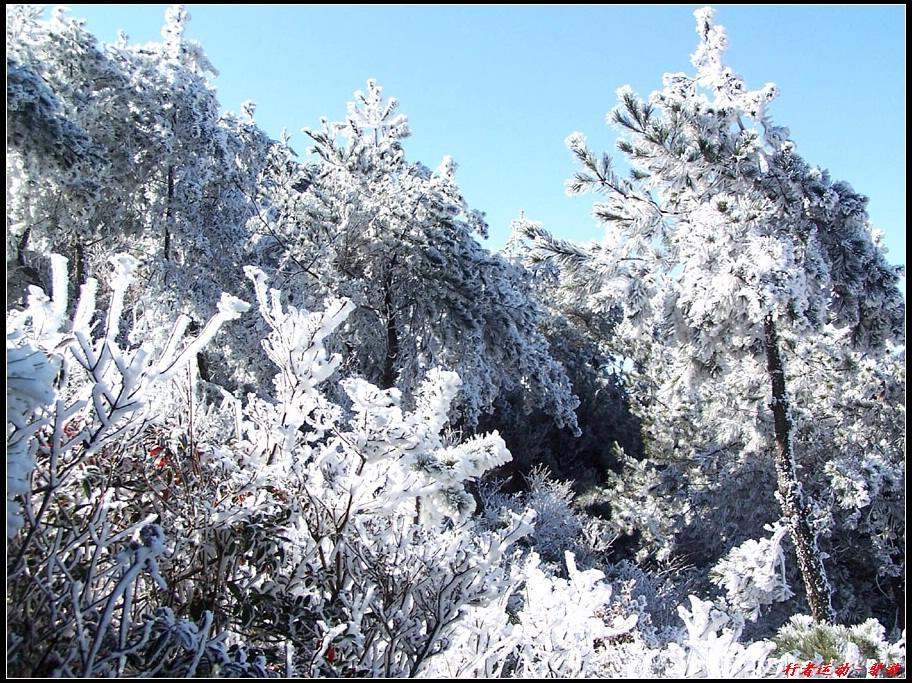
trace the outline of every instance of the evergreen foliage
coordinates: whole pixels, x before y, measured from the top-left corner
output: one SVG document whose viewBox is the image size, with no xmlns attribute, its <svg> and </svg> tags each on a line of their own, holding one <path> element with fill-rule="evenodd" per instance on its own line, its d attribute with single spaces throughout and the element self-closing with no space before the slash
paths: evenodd
<svg viewBox="0 0 912 683">
<path fill-rule="evenodd" d="M 449 156 L 434 170 L 405 156 L 408 120 L 374 80 L 356 94 L 344 120 L 306 131 L 313 148 L 306 161 L 259 129 L 249 101 L 239 114 L 221 113 L 211 78 L 217 73 L 200 45 L 186 38 L 187 8 L 168 8 L 159 44 L 101 43 L 62 9 L 7 8 L 7 670 L 13 676 L 110 677 L 752 677 L 781 675 L 796 663 L 904 673 L 905 410 L 904 301 L 860 195 L 801 158 L 788 134 L 767 113 L 776 86 L 752 90 L 722 62 L 728 39 L 708 8 L 697 11 L 696 74 L 665 74 L 663 88 L 644 100 L 625 87 L 610 117 L 634 172 L 625 179 L 576 132 L 566 142 L 580 166 L 566 190 L 600 193 L 592 212 L 607 230 L 602 242 L 576 245 L 521 215 L 504 250 L 492 254 L 476 240 L 488 231 L 483 214 L 465 202 Z"/>
</svg>

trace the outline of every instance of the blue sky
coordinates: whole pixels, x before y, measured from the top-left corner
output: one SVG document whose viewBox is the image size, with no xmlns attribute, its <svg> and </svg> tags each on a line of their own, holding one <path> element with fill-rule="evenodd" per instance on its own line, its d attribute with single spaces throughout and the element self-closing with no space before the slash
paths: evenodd
<svg viewBox="0 0 912 683">
<path fill-rule="evenodd" d="M 190 37 L 200 41 L 221 75 L 215 80 L 223 107 L 236 111 L 245 99 L 257 102 L 257 122 L 275 137 L 285 126 L 299 151 L 305 148 L 301 127 L 317 125 L 320 117 L 342 118 L 351 93 L 373 77 L 400 101 L 414 135 L 406 144 L 407 155 L 434 168 L 447 153 L 459 163 L 458 180 L 471 206 L 485 211 L 491 226 L 490 248 L 501 247 L 520 208 L 560 236 L 580 240 L 598 239 L 601 231 L 590 215 L 592 196 L 566 198 L 562 185 L 574 167 L 562 141 L 573 130 L 586 133 L 594 149 L 614 149 L 615 132 L 605 125 L 605 113 L 614 105 L 616 88 L 627 83 L 644 95 L 659 87 L 666 71 L 691 71 L 689 56 L 697 43 L 691 6 L 642 7 L 438 6 L 191 6 Z M 770 111 L 778 124 L 788 126 L 801 154 L 869 196 L 872 221 L 886 233 L 890 261 L 905 263 L 905 11 L 903 7 L 720 6 L 716 18 L 729 32 L 728 62 L 753 88 L 772 80 L 783 92 Z M 121 28 L 136 42 L 157 41 L 165 6 L 82 5 L 71 8 L 101 40 L 112 41 Z"/>
</svg>

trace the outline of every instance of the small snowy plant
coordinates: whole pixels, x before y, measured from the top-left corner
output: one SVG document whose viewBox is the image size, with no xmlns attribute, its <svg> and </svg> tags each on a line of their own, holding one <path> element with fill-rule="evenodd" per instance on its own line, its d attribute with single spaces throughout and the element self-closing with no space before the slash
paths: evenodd
<svg viewBox="0 0 912 683">
<path fill-rule="evenodd" d="M 786 662 L 802 662 L 813 661 L 827 663 L 833 662 L 850 664 L 854 670 L 861 668 L 868 670 L 875 664 L 891 665 L 898 664 L 905 668 L 905 631 L 894 644 L 887 639 L 884 627 L 875 618 L 853 626 L 848 626 L 818 623 L 807 615 L 794 615 L 772 638 L 777 654 Z"/>
<path fill-rule="evenodd" d="M 604 521 L 587 515 L 575 506 L 572 482 L 556 480 L 544 466 L 538 465 L 524 478 L 529 490 L 511 495 L 502 492 L 504 481 L 490 480 L 482 482 L 479 492 L 482 503 L 485 524 L 496 526 L 512 513 L 521 514 L 528 509 L 535 513 L 534 529 L 524 543 L 532 546 L 544 562 L 563 564 L 567 552 L 571 552 L 582 565 L 591 566 L 602 560 L 616 537 Z"/>
<path fill-rule="evenodd" d="M 787 600 L 793 595 L 786 581 L 784 554 L 781 545 L 787 531 L 787 527 L 778 525 L 767 529 L 772 532 L 771 538 L 750 539 L 733 549 L 715 565 L 711 573 L 712 581 L 724 589 L 728 602 L 746 618 L 755 621 L 759 615 L 762 606 Z"/>
<path fill-rule="evenodd" d="M 307 606 L 288 633 L 297 653 L 299 670 L 315 674 L 337 672 L 360 675 L 416 675 L 441 650 L 464 609 L 495 597 L 510 584 L 502 563 L 511 545 L 530 530 L 531 515 L 513 515 L 506 525 L 495 531 L 480 531 L 468 516 L 476 506 L 464 483 L 509 460 L 509 454 L 497 433 L 476 436 L 462 443 L 446 442 L 442 433 L 460 379 L 453 373 L 433 369 L 417 391 L 414 410 L 404 410 L 398 390 L 379 388 L 357 377 L 341 383 L 350 403 L 348 410 L 329 401 L 318 389 L 342 360 L 326 352 L 322 341 L 345 321 L 354 307 L 345 300 L 328 301 L 324 312 L 312 313 L 282 303 L 280 291 L 268 289 L 263 271 L 248 268 L 262 316 L 270 330 L 262 346 L 278 368 L 273 403 L 252 397 L 242 416 L 235 453 L 245 467 L 233 476 L 235 494 L 219 506 L 218 517 L 248 523 L 265 514 L 280 524 L 274 532 L 291 541 L 282 546 L 283 559 L 270 568 L 238 568 L 233 583 L 262 595 L 251 617 L 258 621 L 290 599 L 301 598 Z"/>
<path fill-rule="evenodd" d="M 687 631 L 682 643 L 672 643 L 663 654 L 669 666 L 662 672 L 664 676 L 720 678 L 760 677 L 774 673 L 775 661 L 768 656 L 775 650 L 775 645 L 767 641 L 758 641 L 746 645 L 738 642 L 743 626 L 743 621 L 731 617 L 714 606 L 711 602 L 701 600 L 695 596 L 690 596 L 690 610 L 682 605 L 677 609 Z"/>
<path fill-rule="evenodd" d="M 95 310 L 98 282 L 91 278 L 85 282 L 71 318 L 68 313 L 66 259 L 52 256 L 52 297 L 33 286 L 25 309 L 7 317 L 8 396 L 7 433 L 8 473 L 8 553 L 10 646 L 7 660 L 14 671 L 88 676 L 124 672 L 129 653 L 145 648 L 154 622 L 141 606 L 148 592 L 166 588 L 158 562 L 166 549 L 164 528 L 154 522 L 160 515 L 147 509 L 126 517 L 111 476 L 151 419 L 147 397 L 151 389 L 172 377 L 218 330 L 225 321 L 236 318 L 248 305 L 224 295 L 218 311 L 195 339 L 185 340 L 186 320 L 177 320 L 168 345 L 160 354 L 145 346 L 121 348 L 123 303 L 137 263 L 130 256 L 119 255 L 112 258 L 113 272 L 106 313 Z M 35 580 L 42 590 L 29 589 Z"/>
<path fill-rule="evenodd" d="M 636 642 L 637 615 L 627 612 L 612 600 L 613 589 L 599 569 L 579 570 L 572 552 L 564 553 L 565 578 L 558 576 L 534 551 L 513 565 L 510 589 L 498 600 L 473 609 L 454 631 L 452 645 L 433 665 L 429 673 L 439 676 L 503 676 L 527 678 L 602 676 L 631 674 L 638 669 L 643 651 L 641 643 L 636 643 L 635 651 L 627 651 L 626 644 Z"/>
<path fill-rule="evenodd" d="M 536 556 L 532 556 L 525 574 L 525 584 L 521 594 L 524 603 L 517 615 L 521 639 L 515 653 L 518 661 L 516 674 L 523 677 L 578 676 L 598 675 L 604 672 L 605 657 L 613 647 L 612 641 L 632 630 L 637 622 L 636 614 L 622 615 L 612 614 L 611 606 L 612 588 L 600 570 L 578 570 L 573 554 L 568 552 L 565 556 L 567 579 L 551 576 L 538 566 Z"/>
<path fill-rule="evenodd" d="M 446 645 L 451 631 L 469 608 L 497 599 L 511 584 L 506 562 L 515 541 L 529 532 L 533 513 L 514 514 L 497 530 L 479 530 L 470 517 L 475 505 L 464 484 L 510 458 L 497 433 L 476 436 L 461 443 L 443 439 L 448 410 L 460 382 L 456 374 L 433 370 L 420 388 L 414 410 L 403 410 L 397 390 L 382 390 L 358 378 L 344 381 L 349 407 L 330 402 L 319 389 L 341 361 L 322 344 L 352 311 L 347 300 L 328 300 L 325 311 L 311 312 L 284 305 L 259 269 L 247 268 L 262 317 L 270 329 L 262 348 L 278 368 L 270 400 L 250 395 L 245 405 L 226 395 L 223 408 L 235 417 L 233 426 L 207 407 L 162 398 L 169 386 L 180 389 L 185 377 L 178 370 L 192 360 L 222 325 L 248 306 L 228 296 L 196 338 L 183 342 L 187 321 L 180 317 L 164 350 L 121 345 L 123 302 L 134 264 L 130 257 L 117 257 L 107 314 L 95 313 L 96 282 L 89 280 L 71 319 L 66 316 L 64 260 L 55 259 L 54 297 L 34 292 L 29 309 L 8 319 L 13 377 L 7 447 L 21 443 L 11 503 L 24 509 L 11 529 L 9 573 L 13 581 L 10 662 L 16 671 L 65 675 L 190 674 L 249 670 L 235 650 L 256 642 L 267 658 L 255 666 L 279 666 L 309 674 L 417 675 Z M 149 410 L 152 402 L 193 411 L 189 417 Z M 41 576 L 43 591 L 29 591 L 25 575 Z M 23 363 L 40 371 L 28 383 L 20 378 Z M 180 438 L 148 441 L 152 435 L 176 432 Z M 52 644 L 45 656 L 37 642 Z M 54 372 L 43 370 L 54 355 Z"/>
</svg>

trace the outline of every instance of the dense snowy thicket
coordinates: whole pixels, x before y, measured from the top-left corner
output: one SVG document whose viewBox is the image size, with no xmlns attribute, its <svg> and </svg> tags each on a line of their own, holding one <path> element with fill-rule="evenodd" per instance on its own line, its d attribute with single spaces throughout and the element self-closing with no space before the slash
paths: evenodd
<svg viewBox="0 0 912 683">
<path fill-rule="evenodd" d="M 15 6 L 7 9 L 7 627 L 7 671 L 24 676 L 211 676 L 734 677 L 794 673 L 894 675 L 905 671 L 904 298 L 865 211 L 866 199 L 805 160 L 767 111 L 775 86 L 752 90 L 722 62 L 728 39 L 708 8 L 697 11 L 696 75 L 665 74 L 664 87 L 644 101 L 624 87 L 611 117 L 634 171 L 626 180 L 576 132 L 566 142 L 582 167 L 566 188 L 603 194 L 593 213 L 606 227 L 602 243 L 571 244 L 522 215 L 500 254 L 481 247 L 485 217 L 465 203 L 448 157 L 434 170 L 406 158 L 407 119 L 372 80 L 349 106 L 346 119 L 305 131 L 313 146 L 304 160 L 256 126 L 252 102 L 238 115 L 221 113 L 209 78 L 216 73 L 200 46 L 186 38 L 187 9 L 170 8 L 158 44 L 100 43 L 64 11 Z"/>
</svg>

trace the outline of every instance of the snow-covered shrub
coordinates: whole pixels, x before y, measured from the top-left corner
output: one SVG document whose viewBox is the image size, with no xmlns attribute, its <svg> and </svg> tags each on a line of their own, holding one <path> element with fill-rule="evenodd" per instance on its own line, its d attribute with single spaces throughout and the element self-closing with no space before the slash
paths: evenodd
<svg viewBox="0 0 912 683">
<path fill-rule="evenodd" d="M 273 403 L 252 396 L 242 418 L 236 452 L 244 466 L 234 474 L 235 498 L 226 497 L 216 514 L 245 527 L 265 516 L 285 541 L 274 567 L 238 567 L 232 580 L 243 595 L 255 590 L 260 597 L 249 616 L 258 631 L 268 633 L 269 612 L 300 599 L 302 607 L 284 613 L 292 625 L 288 633 L 301 672 L 345 672 L 366 675 L 414 675 L 444 645 L 448 633 L 465 607 L 496 597 L 508 581 L 501 562 L 512 543 L 528 531 L 530 516 L 513 515 L 501 529 L 481 532 L 469 517 L 475 504 L 463 483 L 510 459 L 498 434 L 479 435 L 460 443 L 448 443 L 441 437 L 448 410 L 459 386 L 459 378 L 453 373 L 433 370 L 417 391 L 414 411 L 403 410 L 397 389 L 382 390 L 357 377 L 342 381 L 350 402 L 348 411 L 326 399 L 317 388 L 342 360 L 326 353 L 321 342 L 344 321 L 354 307 L 346 301 L 329 302 L 324 313 L 309 313 L 281 303 L 281 293 L 266 288 L 265 274 L 249 267 L 260 311 L 270 330 L 263 347 L 277 368 Z"/>
<path fill-rule="evenodd" d="M 603 520 L 590 516 L 577 507 L 571 482 L 556 480 L 544 466 L 538 465 L 524 478 L 527 490 L 512 495 L 502 492 L 506 482 L 495 479 L 482 482 L 479 488 L 484 524 L 496 527 L 511 514 L 521 514 L 528 509 L 535 513 L 533 529 L 524 541 L 524 545 L 531 545 L 544 562 L 562 564 L 566 553 L 571 551 L 578 562 L 588 567 L 602 562 L 616 536 Z"/>
<path fill-rule="evenodd" d="M 725 590 L 728 603 L 746 618 L 754 621 L 758 618 L 762 606 L 786 600 L 793 596 L 786 579 L 784 554 L 781 545 L 787 532 L 786 526 L 768 527 L 772 534 L 771 538 L 751 539 L 734 548 L 714 566 L 711 572 L 712 581 Z"/>
<path fill-rule="evenodd" d="M 613 585 L 617 599 L 630 611 L 638 614 L 638 632 L 650 647 L 658 647 L 665 643 L 676 640 L 680 631 L 680 619 L 676 608 L 692 594 L 704 586 L 702 573 L 694 567 L 659 563 L 655 568 L 645 568 L 629 560 L 621 560 L 604 567 L 608 579 Z"/>
<path fill-rule="evenodd" d="M 67 314 L 66 259 L 52 256 L 52 297 L 33 287 L 25 309 L 7 316 L 7 353 L 15 362 L 11 370 L 35 369 L 34 376 L 14 376 L 8 390 L 7 450 L 18 458 L 12 495 L 23 507 L 8 544 L 9 666 L 17 672 L 74 674 L 123 673 L 130 656 L 148 646 L 149 631 L 138 623 L 148 595 L 166 587 L 158 564 L 166 549 L 165 532 L 148 509 L 125 515 L 124 493 L 111 483 L 124 455 L 149 422 L 149 388 L 167 381 L 228 321 L 248 307 L 234 297 L 223 296 L 219 311 L 194 340 L 184 341 L 185 320 L 175 324 L 168 347 L 156 354 L 146 345 L 121 349 L 123 302 L 137 263 L 130 256 L 120 255 L 112 258 L 113 272 L 107 312 L 95 311 L 98 282 L 87 279 L 71 318 Z"/>
<path fill-rule="evenodd" d="M 21 507 L 16 498 L 27 494 L 30 489 L 29 480 L 35 465 L 34 451 L 37 444 L 34 440 L 35 433 L 45 424 L 37 413 L 51 404 L 56 396 L 54 381 L 58 370 L 51 358 L 39 349 L 29 344 L 15 345 L 15 334 L 12 339 L 8 334 L 6 355 L 7 369 L 7 427 L 6 476 L 7 516 L 7 538 L 11 538 L 23 525 Z"/>
<path fill-rule="evenodd" d="M 672 643 L 663 654 L 665 667 L 662 671 L 664 676 L 723 678 L 746 677 L 757 677 L 774 674 L 776 662 L 768 657 L 776 647 L 772 642 L 762 641 L 745 644 L 738 642 L 744 622 L 717 609 L 711 602 L 690 596 L 690 611 L 683 605 L 678 607 L 678 612 L 686 628 L 686 634 L 681 643 Z"/>
<path fill-rule="evenodd" d="M 622 675 L 636 670 L 640 663 L 637 659 L 643 648 L 632 633 L 637 621 L 637 615 L 628 613 L 612 600 L 612 588 L 598 569 L 579 571 L 572 553 L 565 553 L 566 579 L 555 575 L 550 566 L 541 562 L 534 550 L 513 568 L 511 590 L 500 599 L 473 610 L 455 631 L 452 645 L 433 665 L 429 672 L 443 676 L 472 676 L 549 677 Z M 633 654 L 625 644 L 635 643 L 640 652 Z"/>
<path fill-rule="evenodd" d="M 776 647 L 776 653 L 784 661 L 849 663 L 854 668 L 861 667 L 867 670 L 873 664 L 878 662 L 888 664 L 900 663 L 905 668 L 905 630 L 897 642 L 892 643 L 887 639 L 884 627 L 874 618 L 854 626 L 845 626 L 816 622 L 809 615 L 795 615 L 771 638 Z"/>
<path fill-rule="evenodd" d="M 637 621 L 636 615 L 616 614 L 611 608 L 612 587 L 604 580 L 604 574 L 597 570 L 578 571 L 573 555 L 567 552 L 565 558 L 567 579 L 551 576 L 538 566 L 534 555 L 530 558 L 521 595 L 523 602 L 517 616 L 520 641 L 515 653 L 517 660 L 515 675 L 526 677 L 534 677 L 604 675 L 611 665 L 605 660 L 613 654 L 614 641 L 633 629 Z"/>
<path fill-rule="evenodd" d="M 579 571 L 571 553 L 565 554 L 566 579 L 555 574 L 553 565 L 542 563 L 534 551 L 512 567 L 512 588 L 498 600 L 472 609 L 454 631 L 450 647 L 433 663 L 427 673 L 439 676 L 551 678 L 564 677 L 697 677 L 722 678 L 775 676 L 780 661 L 771 655 L 777 646 L 771 641 L 740 642 L 744 619 L 732 616 L 691 594 L 688 607 L 677 606 L 677 623 L 658 629 L 653 627 L 642 600 L 631 600 L 629 591 L 605 580 L 604 574 L 597 570 Z"/>
<path fill-rule="evenodd" d="M 11 429 L 11 440 L 31 434 L 36 466 L 23 495 L 25 526 L 10 542 L 12 600 L 22 606 L 11 614 L 10 666 L 20 672 L 74 675 L 237 671 L 243 662 L 231 652 L 259 652 L 254 674 L 288 666 L 303 674 L 415 675 L 446 646 L 448 635 L 467 608 L 496 599 L 510 583 L 506 560 L 512 544 L 529 531 L 533 513 L 512 514 L 499 529 L 479 529 L 470 516 L 475 504 L 463 484 L 510 458 L 498 434 L 477 435 L 461 443 L 442 438 L 448 411 L 460 383 L 455 373 L 432 370 L 418 391 L 414 410 L 402 410 L 397 390 L 381 390 L 356 377 L 343 382 L 350 406 L 332 404 L 319 389 L 342 359 L 325 351 L 323 341 L 343 322 L 353 307 L 345 300 L 327 301 L 326 311 L 313 313 L 285 305 L 259 269 L 247 269 L 261 313 L 270 330 L 262 346 L 278 370 L 270 400 L 250 395 L 244 405 L 227 394 L 220 412 L 202 402 L 191 385 L 185 399 L 167 397 L 166 384 L 179 392 L 186 382 L 184 367 L 227 319 L 237 316 L 247 305 L 225 296 L 220 311 L 192 342 L 181 342 L 188 320 L 180 317 L 165 349 L 157 355 L 147 346 L 120 348 L 123 301 L 135 261 L 118 257 L 107 315 L 95 316 L 95 280 L 88 282 L 71 321 L 65 318 L 66 302 L 56 286 L 53 300 L 35 293 L 27 310 L 7 320 L 16 334 L 14 350 L 35 347 L 60 356 L 61 378 L 55 410 L 41 407 L 52 394 L 36 392 L 41 401 L 28 403 L 26 391 L 12 398 L 34 418 Z M 29 592 L 26 576 L 41 576 L 43 592 Z M 65 282 L 64 262 L 55 261 L 55 285 Z"/>
</svg>

